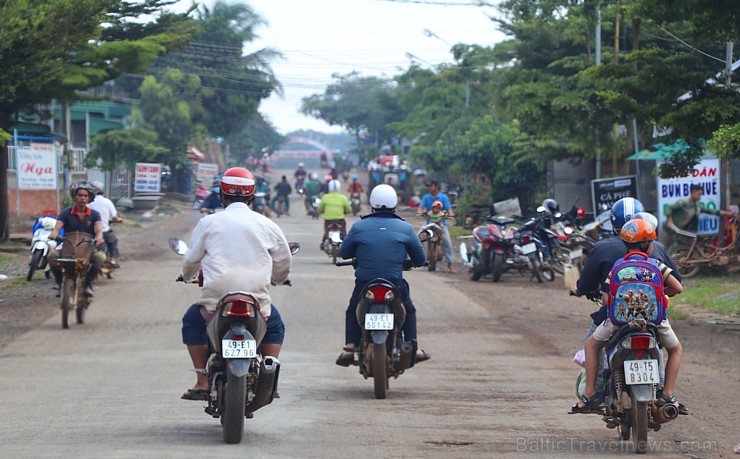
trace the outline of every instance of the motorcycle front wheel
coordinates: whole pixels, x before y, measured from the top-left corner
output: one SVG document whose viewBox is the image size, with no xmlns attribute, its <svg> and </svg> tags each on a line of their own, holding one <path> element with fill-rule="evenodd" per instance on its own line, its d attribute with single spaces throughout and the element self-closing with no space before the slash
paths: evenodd
<svg viewBox="0 0 740 459">
<path fill-rule="evenodd" d="M 505 256 L 503 253 L 494 253 L 493 257 L 492 270 L 492 279 L 494 283 L 499 281 L 504 270 Z"/>
<path fill-rule="evenodd" d="M 61 286 L 61 290 L 60 294 L 61 298 L 61 303 L 62 325 L 63 329 L 69 329 L 69 314 L 76 303 L 76 288 L 75 281 L 69 278 L 65 278 Z"/>
<path fill-rule="evenodd" d="M 29 282 L 32 280 L 34 273 L 40 266 L 41 261 L 43 257 L 43 250 L 38 249 L 33 252 L 29 266 L 29 271 L 27 275 L 27 281 Z"/>
<path fill-rule="evenodd" d="M 436 271 L 437 253 L 437 248 L 438 242 L 429 242 L 428 245 L 429 250 L 428 257 L 429 264 L 428 269 L 430 271 Z"/>
<path fill-rule="evenodd" d="M 222 417 L 223 433 L 224 442 L 231 444 L 237 444 L 241 442 L 243 433 L 245 415 L 246 395 L 246 376 L 238 377 L 227 371 L 227 381 L 224 387 L 225 395 Z"/>
<path fill-rule="evenodd" d="M 381 344 L 377 344 L 373 343 L 373 374 L 375 399 L 386 399 L 386 390 L 388 386 L 388 381 L 386 361 L 386 344 L 385 342 Z"/>
<path fill-rule="evenodd" d="M 539 259 L 538 253 L 534 252 L 536 253 L 529 254 L 528 257 L 530 261 L 531 268 L 533 272 L 534 276 L 539 283 L 542 283 L 543 281 L 542 265 Z"/>
</svg>

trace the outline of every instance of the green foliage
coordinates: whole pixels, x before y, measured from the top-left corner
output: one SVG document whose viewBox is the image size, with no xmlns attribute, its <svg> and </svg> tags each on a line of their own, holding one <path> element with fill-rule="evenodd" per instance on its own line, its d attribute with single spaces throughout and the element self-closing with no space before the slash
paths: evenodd
<svg viewBox="0 0 740 459">
<path fill-rule="evenodd" d="M 702 308 L 711 310 L 725 315 L 736 316 L 740 316 L 740 285 L 737 274 L 733 274 L 721 276 L 703 276 L 699 279 L 689 281 L 684 291 L 680 296 L 676 298 L 680 303 L 687 303 Z"/>
<path fill-rule="evenodd" d="M 125 72 L 141 72 L 159 52 L 187 41 L 192 33 L 191 20 L 183 15 L 160 12 L 155 22 L 141 22 L 141 14 L 150 14 L 174 2 L 159 0 L 148 0 L 144 2 L 129 2 L 117 0 L 56 0 L 52 2 L 41 2 L 30 0 L 8 0 L 0 2 L 0 15 L 3 19 L 3 25 L 0 29 L 0 60 L 3 64 L 3 70 L 0 74 L 0 126 L 7 130 L 14 114 L 22 111 L 35 112 L 41 104 L 46 104 L 55 99 L 61 102 L 71 102 L 80 99 L 78 91 L 99 85 Z"/>
<path fill-rule="evenodd" d="M 713 138 L 708 142 L 707 147 L 708 150 L 713 152 L 717 157 L 724 158 L 740 159 L 740 123 L 733 125 L 724 125 L 714 132 Z"/>
<path fill-rule="evenodd" d="M 147 129 L 137 128 L 131 129 L 114 130 L 94 135 L 92 139 L 92 148 L 85 160 L 87 168 L 98 165 L 102 170 L 111 171 L 122 165 L 126 165 L 132 171 L 136 162 L 151 162 L 155 163 L 166 162 L 167 149 L 157 145 L 157 136 L 155 132 Z"/>
</svg>

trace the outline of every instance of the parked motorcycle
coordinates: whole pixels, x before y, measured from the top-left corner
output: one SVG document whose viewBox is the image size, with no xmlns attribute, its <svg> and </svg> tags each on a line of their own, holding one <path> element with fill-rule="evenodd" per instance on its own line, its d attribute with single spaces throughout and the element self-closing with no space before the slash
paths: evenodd
<svg viewBox="0 0 740 459">
<path fill-rule="evenodd" d="M 594 221 L 584 225 L 581 229 L 581 233 L 590 238 L 594 241 L 598 241 L 610 237 L 614 236 L 613 229 L 611 222 L 611 212 L 609 208 L 605 206 L 601 206 L 599 214 L 595 217 Z"/>
<path fill-rule="evenodd" d="M 485 274 L 491 274 L 493 282 L 498 282 L 506 267 L 506 260 L 509 254 L 513 249 L 515 241 L 515 231 L 513 227 L 507 226 L 516 223 L 514 219 L 502 216 L 489 217 L 485 220 L 489 223 L 476 227 L 473 231 L 473 244 L 471 248 L 461 246 L 461 256 L 465 253 L 463 260 L 469 268 L 469 276 L 471 280 L 477 281 Z"/>
<path fill-rule="evenodd" d="M 56 217 L 46 216 L 38 219 L 35 225 L 32 239 L 30 247 L 29 262 L 29 270 L 27 276 L 27 282 L 31 281 L 36 270 L 43 270 L 46 278 L 50 277 L 49 267 L 47 263 L 47 256 L 50 250 L 56 249 L 56 241 L 49 239 L 49 235 L 52 233 L 57 221 Z M 63 235 L 62 229 L 59 236 Z"/>
<path fill-rule="evenodd" d="M 327 229 L 327 237 L 322 244 L 322 248 L 328 256 L 332 258 L 332 263 L 336 263 L 339 256 L 339 253 L 343 239 L 345 235 L 341 224 L 337 222 L 332 222 Z"/>
<path fill-rule="evenodd" d="M 356 316 L 362 332 L 359 346 L 356 350 L 356 357 L 353 364 L 358 366 L 364 378 L 372 377 L 374 381 L 374 393 L 376 399 L 384 399 L 389 386 L 389 378 L 396 378 L 416 364 L 417 341 L 406 341 L 401 329 L 406 317 L 406 312 L 399 293 L 393 283 L 385 279 L 377 278 L 367 283 L 363 289 L 357 309 Z M 356 260 L 336 262 L 336 266 L 356 266 Z M 410 261 L 405 268 L 411 269 Z"/>
<path fill-rule="evenodd" d="M 350 202 L 353 215 L 354 216 L 355 216 L 360 212 L 361 208 L 361 197 L 359 193 L 352 193 L 350 197 Z"/>
<path fill-rule="evenodd" d="M 267 324 L 261 313 L 258 301 L 251 293 L 238 291 L 226 293 L 218 302 L 216 310 L 208 320 L 207 329 L 209 340 L 210 355 L 205 369 L 208 375 L 211 388 L 207 401 L 205 412 L 215 418 L 220 418 L 223 429 L 223 438 L 226 443 L 240 443 L 243 435 L 244 419 L 253 417 L 255 411 L 271 403 L 275 395 L 281 363 L 274 356 L 262 356 L 258 349 L 267 329 Z M 169 240 L 170 249 L 183 256 L 188 248 L 184 241 L 173 238 Z M 297 243 L 291 243 L 291 251 L 294 255 L 301 248 Z M 202 271 L 196 281 L 202 287 Z M 176 281 L 184 281 L 181 277 Z"/>
<path fill-rule="evenodd" d="M 546 280 L 554 282 L 555 272 L 549 264 L 544 262 L 543 243 L 531 229 L 524 225 L 517 229 L 516 236 L 516 243 L 513 251 L 511 264 L 521 272 L 527 267 L 536 280 L 541 283 Z"/>
</svg>

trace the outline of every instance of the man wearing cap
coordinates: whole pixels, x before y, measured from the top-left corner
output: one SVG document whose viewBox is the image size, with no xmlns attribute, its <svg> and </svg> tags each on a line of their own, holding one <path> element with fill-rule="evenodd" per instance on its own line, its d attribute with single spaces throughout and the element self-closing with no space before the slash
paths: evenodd
<svg viewBox="0 0 740 459">
<path fill-rule="evenodd" d="M 431 210 L 435 201 L 440 201 L 442 204 L 442 209 L 448 217 L 454 217 L 454 213 L 451 206 L 449 199 L 445 194 L 440 192 L 440 186 L 438 180 L 432 180 L 429 184 L 429 193 L 424 195 L 419 205 L 420 213 L 425 214 Z M 442 220 L 441 224 L 442 230 L 442 244 L 445 258 L 448 264 L 449 272 L 456 273 L 453 264 L 452 244 L 447 225 L 446 220 Z"/>
</svg>

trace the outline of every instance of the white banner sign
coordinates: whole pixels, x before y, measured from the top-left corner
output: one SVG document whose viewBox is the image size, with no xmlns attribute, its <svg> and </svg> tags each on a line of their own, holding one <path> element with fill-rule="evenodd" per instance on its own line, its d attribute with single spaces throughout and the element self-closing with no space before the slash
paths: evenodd
<svg viewBox="0 0 740 459">
<path fill-rule="evenodd" d="M 205 187 L 210 189 L 212 183 L 218 172 L 218 165 L 210 163 L 198 163 L 198 167 L 196 175 L 196 180 Z"/>
<path fill-rule="evenodd" d="M 161 176 L 161 164 L 145 163 L 137 163 L 135 173 L 135 183 L 134 190 L 137 192 L 160 192 Z"/>
<path fill-rule="evenodd" d="M 695 166 L 691 174 L 685 177 L 666 179 L 658 178 L 658 188 L 659 220 L 662 225 L 665 221 L 665 209 L 672 204 L 680 200 L 690 199 L 690 186 L 694 184 L 702 186 L 703 190 L 703 195 L 700 201 L 704 206 L 710 209 L 720 209 L 720 159 L 704 159 Z M 717 234 L 719 227 L 719 216 L 702 213 L 699 219 L 698 234 L 705 235 Z"/>
<path fill-rule="evenodd" d="M 28 190 L 55 190 L 57 186 L 57 159 L 53 143 L 31 143 L 30 148 L 17 148 L 17 165 L 18 188 Z"/>
</svg>

